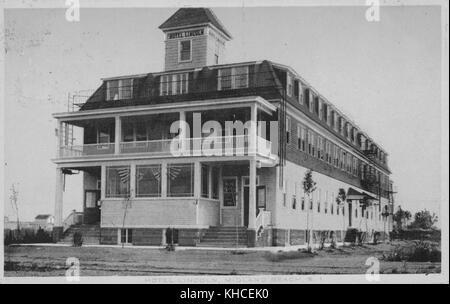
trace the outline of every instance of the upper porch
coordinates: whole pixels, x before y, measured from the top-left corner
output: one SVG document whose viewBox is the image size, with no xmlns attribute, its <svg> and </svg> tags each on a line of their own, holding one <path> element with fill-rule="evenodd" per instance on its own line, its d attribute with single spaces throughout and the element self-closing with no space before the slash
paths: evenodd
<svg viewBox="0 0 450 304">
<path fill-rule="evenodd" d="M 57 154 L 54 162 L 60 164 L 80 162 L 122 159 L 184 157 L 208 157 L 213 158 L 254 157 L 268 165 L 275 165 L 278 160 L 278 128 L 274 128 L 277 118 L 277 107 L 260 97 L 243 97 L 215 100 L 213 104 L 206 100 L 160 105 L 152 105 L 58 113 L 54 115 L 58 122 Z"/>
</svg>

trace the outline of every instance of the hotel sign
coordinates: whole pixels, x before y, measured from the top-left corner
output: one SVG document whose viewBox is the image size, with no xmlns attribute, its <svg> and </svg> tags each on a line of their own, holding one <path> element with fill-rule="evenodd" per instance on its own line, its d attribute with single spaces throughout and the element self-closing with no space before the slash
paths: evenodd
<svg viewBox="0 0 450 304">
<path fill-rule="evenodd" d="M 179 32 L 169 33 L 167 34 L 167 38 L 170 39 L 187 38 L 189 37 L 200 36 L 204 34 L 204 29 L 200 29 L 196 30 L 184 31 Z"/>
</svg>

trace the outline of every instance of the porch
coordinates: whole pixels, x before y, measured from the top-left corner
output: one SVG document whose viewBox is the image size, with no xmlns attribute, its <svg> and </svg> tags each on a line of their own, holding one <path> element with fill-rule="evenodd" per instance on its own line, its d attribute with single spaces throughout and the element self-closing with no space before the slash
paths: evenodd
<svg viewBox="0 0 450 304">
<path fill-rule="evenodd" d="M 130 163 L 115 163 L 103 164 L 97 167 L 68 168 L 58 169 L 60 180 L 64 180 L 61 175 L 75 169 L 83 171 L 83 190 L 85 194 L 83 209 L 83 224 L 95 224 L 95 219 L 102 229 L 128 230 L 157 229 L 173 228 L 178 229 L 207 229 L 211 227 L 237 227 L 246 228 L 255 239 L 257 231 L 271 222 L 271 204 L 274 200 L 274 181 L 275 167 L 262 167 L 260 162 L 253 160 L 230 161 L 216 162 L 203 159 L 202 161 L 186 162 L 163 160 L 165 161 L 134 161 Z M 62 209 L 62 201 L 58 196 L 55 202 L 56 226 L 63 226 L 68 230 L 71 214 L 63 222 Z"/>
<path fill-rule="evenodd" d="M 276 125 L 271 124 L 277 120 L 274 106 L 258 97 L 254 100 L 226 100 L 212 104 L 203 101 L 201 106 L 192 106 L 180 105 L 163 108 L 148 107 L 139 111 L 135 109 L 120 109 L 118 113 L 101 111 L 97 113 L 90 111 L 84 111 L 54 114 L 58 121 L 58 130 L 56 163 L 66 163 L 71 161 L 104 160 L 123 158 L 131 159 L 135 157 L 157 158 L 178 157 L 215 156 L 259 156 L 274 164 L 278 158 L 278 148 L 277 144 L 278 130 Z"/>
</svg>

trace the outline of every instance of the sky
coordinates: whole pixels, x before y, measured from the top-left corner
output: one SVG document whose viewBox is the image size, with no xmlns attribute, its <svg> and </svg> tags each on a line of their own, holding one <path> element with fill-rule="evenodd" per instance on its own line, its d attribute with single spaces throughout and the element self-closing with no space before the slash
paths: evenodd
<svg viewBox="0 0 450 304">
<path fill-rule="evenodd" d="M 381 7 L 379 22 L 368 22 L 365 17 L 366 7 L 213 8 L 214 12 L 233 36 L 233 40 L 226 44 L 226 63 L 266 59 L 291 66 L 316 89 L 364 130 L 389 153 L 389 161 L 396 190 L 396 204 L 414 212 L 425 208 L 439 214 L 441 198 L 441 16 L 439 7 L 421 6 Z M 56 155 L 55 121 L 50 114 L 67 110 L 67 93 L 82 90 L 93 90 L 99 86 L 103 77 L 163 71 L 164 61 L 164 37 L 158 26 L 175 12 L 176 8 L 81 8 L 79 22 L 66 22 L 64 9 L 6 9 L 4 15 L 6 45 L 5 66 L 5 190 L 4 195 L 5 215 L 15 218 L 9 199 L 11 185 L 15 184 L 18 194 L 19 213 L 22 220 L 32 220 L 37 214 L 54 212 L 56 167 L 51 160 Z M 73 209 L 82 210 L 82 187 L 80 176 L 67 177 L 64 198 L 64 217 Z"/>
</svg>

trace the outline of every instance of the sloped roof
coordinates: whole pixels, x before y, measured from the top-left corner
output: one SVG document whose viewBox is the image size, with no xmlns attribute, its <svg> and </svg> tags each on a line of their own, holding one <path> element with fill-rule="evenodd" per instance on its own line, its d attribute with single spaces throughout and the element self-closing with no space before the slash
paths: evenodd
<svg viewBox="0 0 450 304">
<path fill-rule="evenodd" d="M 201 24 L 210 23 L 225 34 L 228 38 L 232 38 L 230 34 L 215 15 L 211 9 L 207 8 L 181 8 L 177 11 L 162 24 L 158 27 L 162 30 L 166 29 L 179 27 L 196 25 Z"/>
</svg>

